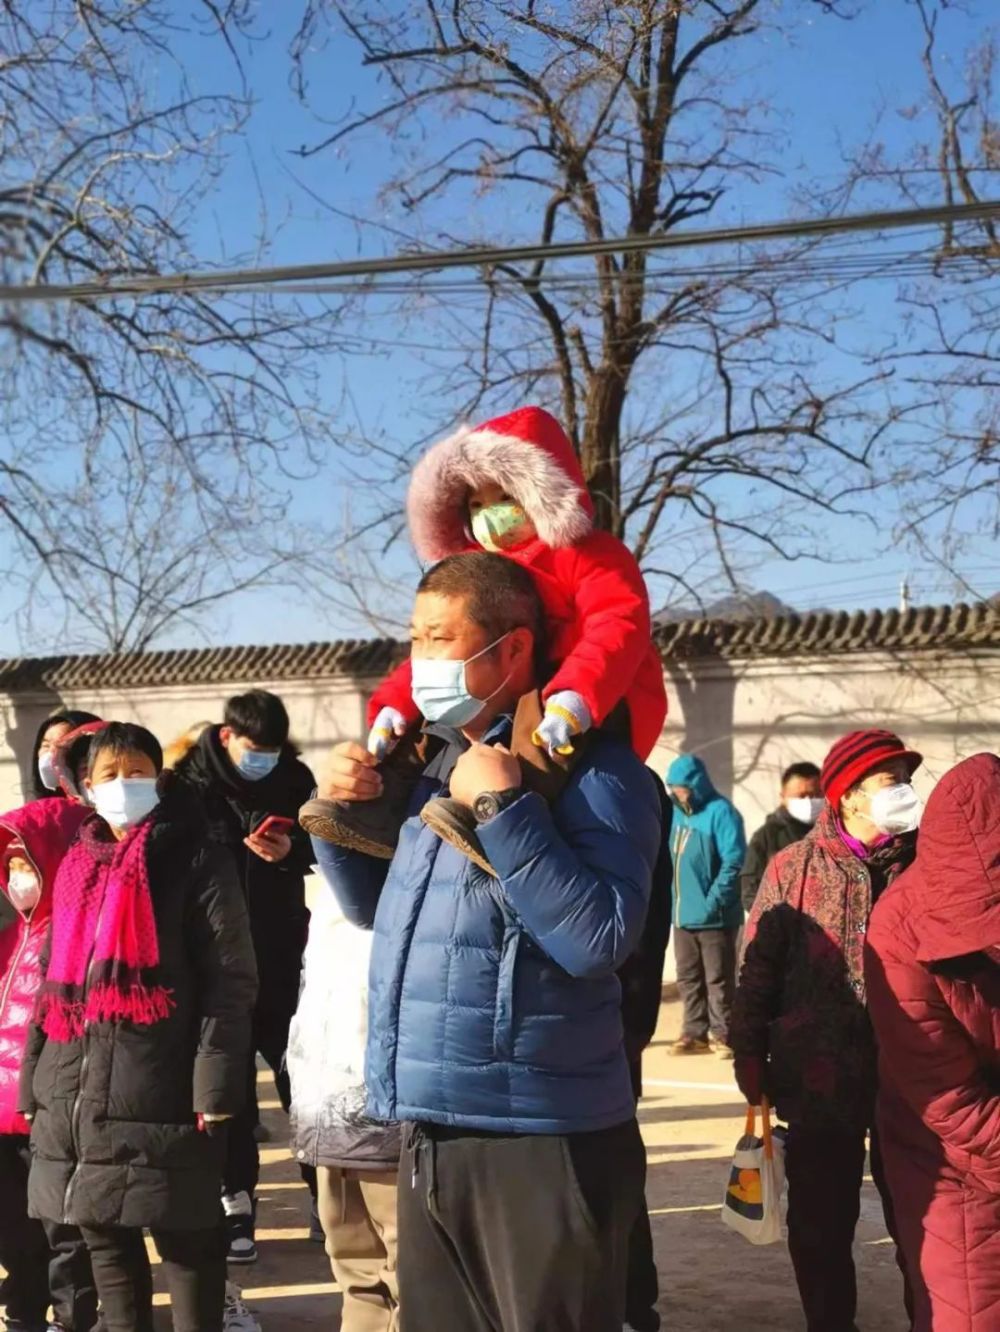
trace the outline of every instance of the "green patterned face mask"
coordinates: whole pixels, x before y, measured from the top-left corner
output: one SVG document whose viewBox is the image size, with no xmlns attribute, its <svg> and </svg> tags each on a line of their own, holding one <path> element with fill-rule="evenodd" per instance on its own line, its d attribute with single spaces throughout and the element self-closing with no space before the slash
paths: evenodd
<svg viewBox="0 0 1000 1332">
<path fill-rule="evenodd" d="M 477 542 L 485 549 L 492 552 L 507 550 L 528 540 L 533 533 L 530 522 L 522 506 L 512 501 L 504 501 L 480 509 L 472 518 L 471 525 L 473 534 Z"/>
</svg>

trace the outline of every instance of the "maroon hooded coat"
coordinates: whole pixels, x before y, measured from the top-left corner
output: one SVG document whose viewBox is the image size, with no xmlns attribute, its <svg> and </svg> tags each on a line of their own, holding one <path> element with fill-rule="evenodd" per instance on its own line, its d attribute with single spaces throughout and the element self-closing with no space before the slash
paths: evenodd
<svg viewBox="0 0 1000 1332">
<path fill-rule="evenodd" d="M 915 1280 L 916 1312 L 913 1332 L 996 1332 L 1000 1327 L 1000 757 L 982 753 L 958 765 L 941 780 L 930 799 L 922 821 L 916 861 L 883 896 L 873 913 L 865 954 L 869 1008 L 879 1044 L 880 1080 L 878 1121 L 885 1166 L 899 1224 L 901 1248 Z"/>
<path fill-rule="evenodd" d="M 18 1089 L 21 1066 L 37 993 L 42 982 L 41 956 L 51 917 L 53 884 L 60 863 L 82 823 L 91 812 L 87 807 L 62 798 L 42 798 L 0 817 L 0 887 L 6 894 L 8 877 L 3 854 L 15 838 L 24 844 L 27 860 L 34 865 L 41 884 L 41 896 L 33 911 L 18 914 L 16 920 L 0 936 L 0 1133 L 29 1134 L 29 1123 L 17 1113 Z"/>
</svg>

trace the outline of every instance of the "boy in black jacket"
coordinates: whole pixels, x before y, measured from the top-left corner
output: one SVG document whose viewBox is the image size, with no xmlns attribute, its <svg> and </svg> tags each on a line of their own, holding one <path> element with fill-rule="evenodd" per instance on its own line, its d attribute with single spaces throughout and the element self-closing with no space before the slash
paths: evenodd
<svg viewBox="0 0 1000 1332">
<path fill-rule="evenodd" d="M 290 725 L 286 709 L 278 697 L 261 689 L 228 700 L 222 726 L 207 726 L 187 754 L 175 763 L 176 777 L 198 795 L 215 840 L 229 847 L 235 856 L 248 906 L 259 977 L 259 997 L 254 1013 L 252 1054 L 248 1070 L 248 1108 L 230 1127 L 224 1201 L 229 1225 L 229 1262 L 250 1263 L 256 1260 L 253 1199 L 259 1173 L 259 1155 L 254 1133 L 257 1123 L 255 1055 L 259 1052 L 274 1073 L 278 1095 L 286 1111 L 290 1103 L 290 1088 L 284 1065 L 289 1026 L 298 1001 L 302 957 L 308 932 L 304 880 L 313 862 L 309 838 L 297 825 L 298 809 L 310 798 L 316 782 L 288 740 Z M 271 815 L 293 820 L 289 830 L 257 831 Z"/>
</svg>

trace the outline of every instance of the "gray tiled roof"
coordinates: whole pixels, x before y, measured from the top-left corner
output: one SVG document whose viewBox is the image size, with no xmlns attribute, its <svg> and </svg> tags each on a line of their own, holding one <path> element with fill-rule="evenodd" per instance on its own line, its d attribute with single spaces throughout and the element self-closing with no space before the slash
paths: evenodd
<svg viewBox="0 0 1000 1332">
<path fill-rule="evenodd" d="M 405 650 L 402 644 L 384 639 L 289 645 L 222 647 L 108 655 L 71 655 L 0 660 L 0 692 L 110 688 L 120 689 L 192 684 L 254 682 L 338 677 L 375 679 L 388 671 Z M 666 660 L 717 657 L 825 656 L 879 650 L 923 650 L 964 648 L 1000 648 L 1000 610 L 989 605 L 957 605 L 907 611 L 830 612 L 746 620 L 686 620 L 659 626 L 654 637 Z"/>
<path fill-rule="evenodd" d="M 939 650 L 949 648 L 1000 647 L 1000 608 L 984 603 L 973 605 L 960 604 L 915 608 L 908 611 L 888 610 L 825 612 L 741 620 L 685 620 L 660 626 L 654 635 L 664 658 L 804 656 L 820 656 L 880 650 Z"/>
</svg>

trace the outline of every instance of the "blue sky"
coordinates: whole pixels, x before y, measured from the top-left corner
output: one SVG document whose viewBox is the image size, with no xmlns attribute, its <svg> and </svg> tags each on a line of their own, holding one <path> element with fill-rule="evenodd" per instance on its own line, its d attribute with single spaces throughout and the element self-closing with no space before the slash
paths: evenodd
<svg viewBox="0 0 1000 1332">
<path fill-rule="evenodd" d="M 208 260 L 235 263 L 254 247 L 262 200 L 274 238 L 273 262 L 307 262 L 385 253 L 393 247 L 379 228 L 358 229 L 318 203 L 310 193 L 344 211 L 406 228 L 412 223 L 377 193 L 392 166 L 388 143 L 380 131 L 354 141 L 351 148 L 302 160 L 294 149 L 323 137 L 324 127 L 293 96 L 287 48 L 298 4 L 273 2 L 264 8 L 271 32 L 243 55 L 255 102 L 244 142 L 235 144 L 226 169 L 200 206 L 193 243 Z M 898 112 L 923 98 L 919 31 L 905 0 L 869 0 L 850 24 L 815 13 L 789 37 L 776 33 L 754 38 L 745 51 L 756 63 L 735 74 L 745 91 L 771 103 L 785 177 L 734 191 L 713 214 L 712 225 L 778 218 L 797 212 L 796 188 L 833 186 L 843 171 L 842 151 L 864 141 L 881 113 L 880 137 L 902 150 L 919 126 Z M 408 347 L 440 339 L 440 331 L 407 323 L 400 348 L 391 345 L 400 331 L 390 303 L 384 297 L 359 315 L 359 333 L 378 347 L 330 363 L 327 402 L 343 427 L 356 423 L 396 448 L 454 426 L 454 404 L 425 390 L 426 355 Z M 830 567 L 821 560 L 767 561 L 754 570 L 752 581 L 801 607 L 893 605 L 901 578 L 908 574 L 916 601 L 951 600 L 954 589 L 941 573 L 906 550 L 885 550 L 885 538 L 849 520 L 827 520 L 820 540 L 833 552 L 856 551 L 851 562 Z M 359 622 L 341 607 L 283 602 L 277 625 L 273 588 L 234 601 L 212 627 L 212 639 L 239 642 L 325 638 L 357 631 Z M 361 69 L 355 45 L 335 36 L 308 64 L 312 102 L 334 123 L 354 104 L 368 104 L 385 94 L 370 72 Z M 379 466 L 360 464 L 345 483 L 344 459 L 331 456 L 322 476 L 291 495 L 290 521 L 336 525 L 372 498 Z M 867 337 L 891 337 L 899 318 L 890 288 L 874 283 L 858 287 L 850 298 Z M 950 13 L 941 48 L 957 74 L 970 41 L 982 31 L 990 2 L 972 4 L 969 15 Z M 178 50 L 195 88 L 218 88 L 220 67 L 217 48 L 190 36 Z M 973 542 L 965 557 L 969 580 L 988 594 L 1000 587 L 1000 554 L 994 542 Z M 519 227 L 517 198 L 489 201 L 503 235 L 534 235 L 535 225 Z M 405 585 L 411 568 L 402 548 L 386 559 L 386 568 Z M 797 16 L 813 12 L 802 0 L 787 0 L 775 9 Z M 464 218 L 442 217 L 453 233 L 462 234 Z M 191 631 L 181 631 L 163 645 L 192 641 Z"/>
</svg>

